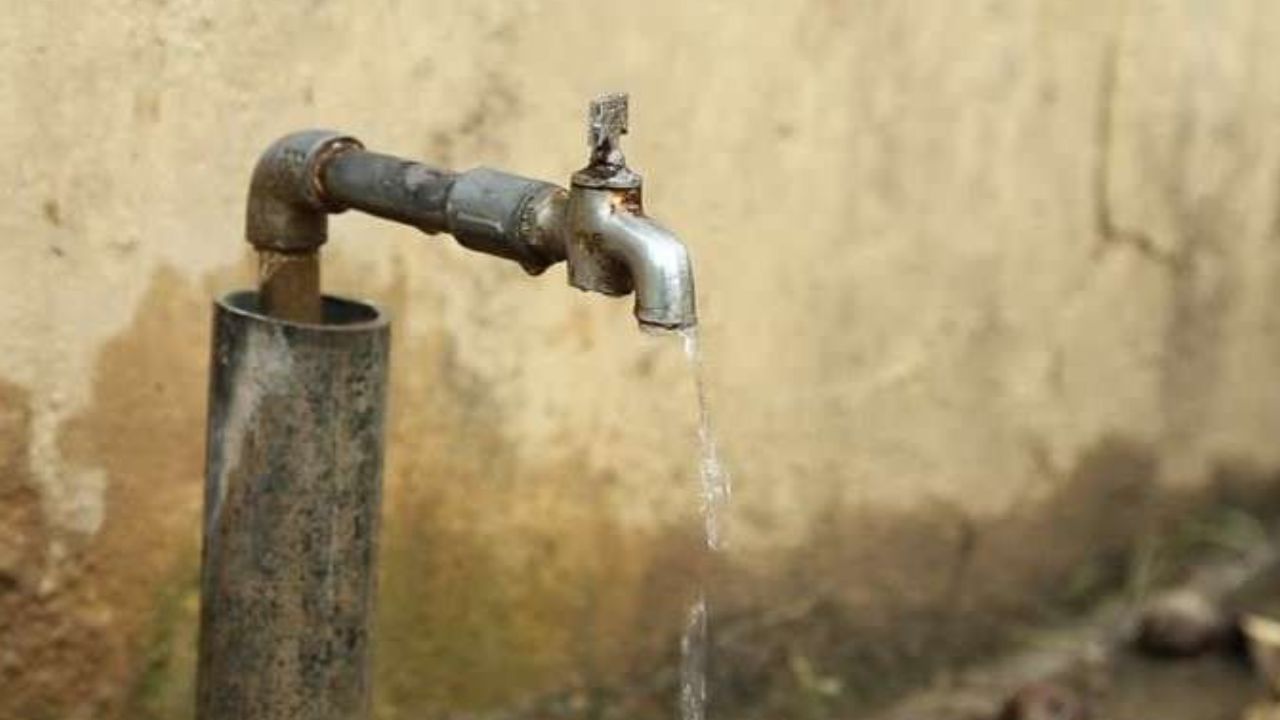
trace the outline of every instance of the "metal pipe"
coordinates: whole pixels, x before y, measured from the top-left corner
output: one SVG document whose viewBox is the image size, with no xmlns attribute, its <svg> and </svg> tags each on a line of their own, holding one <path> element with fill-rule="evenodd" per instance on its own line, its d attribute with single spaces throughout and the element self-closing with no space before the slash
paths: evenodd
<svg viewBox="0 0 1280 720">
<path fill-rule="evenodd" d="M 564 191 L 554 184 L 480 167 L 459 174 L 391 156 L 356 149 L 333 156 L 320 170 L 320 182 L 326 199 L 342 207 L 357 209 L 376 216 L 411 225 L 427 233 L 449 232 L 466 248 L 515 261 L 533 275 L 565 258 L 557 227 L 547 221 L 547 209 L 562 206 Z"/>
<path fill-rule="evenodd" d="M 357 209 L 376 216 L 411 225 L 432 234 L 447 230 L 446 206 L 457 177 L 456 173 L 382 154 L 359 150 L 337 154 L 322 167 L 320 180 L 325 196 L 344 207 Z"/>
<path fill-rule="evenodd" d="M 372 305 L 324 297 L 320 323 L 302 324 L 265 316 L 256 293 L 239 291 L 215 304 L 208 429 L 196 720 L 365 720 L 370 711 L 370 624 L 374 603 L 389 335 L 387 319 Z"/>
<path fill-rule="evenodd" d="M 319 260 L 319 249 L 327 240 L 328 214 L 343 210 L 324 196 L 319 180 L 321 170 L 334 156 L 362 147 L 358 141 L 341 133 L 324 130 L 309 130 L 285 136 L 271 145 L 258 160 L 251 180 L 246 212 L 246 238 L 259 252 L 259 286 L 263 312 L 268 315 L 297 322 L 320 323 L 322 312 Z"/>
<path fill-rule="evenodd" d="M 265 249 L 258 252 L 259 270 L 259 292 L 263 313 L 272 317 L 303 323 L 318 323 L 322 321 L 323 306 L 320 287 L 320 273 L 319 250 L 308 250 L 292 253 Z"/>
<path fill-rule="evenodd" d="M 260 287 L 267 313 L 302 321 L 315 317 L 320 289 L 318 265 L 304 253 L 316 251 L 327 240 L 327 215 L 351 208 L 414 226 L 427 233 L 447 232 L 469 249 L 515 261 L 532 275 L 566 259 L 572 286 L 615 296 L 636 291 L 635 316 L 644 327 L 682 328 L 696 324 L 693 275 L 687 250 L 675 235 L 643 214 L 641 176 L 627 167 L 620 139 L 628 130 L 628 100 L 622 93 L 598 97 L 589 107 L 589 164 L 573 175 L 569 191 L 550 183 L 482 167 L 458 173 L 366 150 L 356 139 L 330 131 L 306 131 L 286 136 L 269 147 L 258 162 L 251 184 L 247 217 L 247 239 L 262 253 Z"/>
</svg>

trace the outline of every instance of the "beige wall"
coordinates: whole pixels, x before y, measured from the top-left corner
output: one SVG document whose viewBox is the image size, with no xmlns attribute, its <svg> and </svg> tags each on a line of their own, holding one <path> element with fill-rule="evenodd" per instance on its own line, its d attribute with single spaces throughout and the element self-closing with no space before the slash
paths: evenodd
<svg viewBox="0 0 1280 720">
<path fill-rule="evenodd" d="M 1075 588 L 1115 582 L 1105 568 L 1155 522 L 1171 489 L 1266 476 L 1280 465 L 1280 252 L 1280 71 L 1273 59 L 1280 5 L 1269 0 L 1185 0 L 546 2 L 7 0 L 0 29 L 0 288 L 0 688 L 0 717 L 177 716 L 187 704 L 201 462 L 208 298 L 252 280 L 240 229 L 246 180 L 259 150 L 281 133 L 314 125 L 349 130 L 374 148 L 461 168 L 484 164 L 563 182 L 584 159 L 583 107 L 593 93 L 620 88 L 633 94 L 628 158 L 646 175 L 649 210 L 683 235 L 695 255 L 715 423 L 736 481 L 729 553 L 713 566 L 727 668 L 762 695 L 740 700 L 758 710 L 804 684 L 796 652 L 843 680 L 839 704 L 884 694 L 977 647 L 968 641 Z M 628 688 L 608 701 L 643 716 L 665 692 L 652 671 L 665 661 L 697 568 L 693 387 L 677 343 L 636 333 L 628 305 L 565 288 L 562 267 L 530 280 L 516 267 L 362 217 L 336 219 L 326 260 L 332 290 L 381 300 L 398 318 L 379 664 L 380 714 L 392 718 L 507 706 L 568 688 Z"/>
</svg>

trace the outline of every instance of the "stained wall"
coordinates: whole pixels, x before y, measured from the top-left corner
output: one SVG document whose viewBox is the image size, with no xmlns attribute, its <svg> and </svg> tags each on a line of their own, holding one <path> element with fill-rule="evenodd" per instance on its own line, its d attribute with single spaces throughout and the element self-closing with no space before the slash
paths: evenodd
<svg viewBox="0 0 1280 720">
<path fill-rule="evenodd" d="M 539 278 L 439 239 L 351 215 L 335 219 L 325 262 L 329 289 L 385 303 L 397 320 L 378 660 L 380 716 L 387 718 L 548 706 L 663 714 L 675 637 L 698 575 L 711 576 L 724 690 L 748 712 L 811 696 L 824 708 L 880 697 L 983 649 L 1006 622 L 1124 583 L 1131 553 L 1176 509 L 1253 496 L 1280 463 L 1280 332 L 1280 78 L 1267 41 L 1280 31 L 1280 6 L 1265 0 L 972 0 L 647 3 L 111 0 L 95 3 L 8 1 L 0 31 L 0 186 L 0 288 L 0 716 L 16 718 L 180 717 L 189 705 L 209 298 L 253 278 L 240 227 L 247 177 L 258 152 L 280 133 L 317 125 L 347 130 L 375 148 L 457 168 L 488 165 L 563 182 L 584 159 L 584 105 L 594 93 L 622 88 L 633 95 L 628 157 L 646 175 L 648 208 L 685 238 L 695 256 L 707 377 L 717 435 L 735 480 L 729 552 L 708 561 L 698 550 L 694 388 L 678 343 L 637 333 L 627 303 L 568 290 L 560 267 Z"/>
</svg>

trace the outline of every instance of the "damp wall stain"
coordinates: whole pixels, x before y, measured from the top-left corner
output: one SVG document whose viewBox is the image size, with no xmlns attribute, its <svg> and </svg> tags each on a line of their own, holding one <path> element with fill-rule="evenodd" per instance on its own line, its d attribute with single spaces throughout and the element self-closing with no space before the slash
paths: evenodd
<svg viewBox="0 0 1280 720">
<path fill-rule="evenodd" d="M 582 104 L 599 89 L 628 88 L 636 98 L 627 154 L 646 173 L 652 210 L 688 238 L 694 252 L 724 450 L 739 482 L 734 515 L 739 549 L 715 566 L 718 692 L 726 707 L 796 718 L 875 699 L 999 644 L 1006 622 L 1045 619 L 1125 583 L 1135 551 L 1199 506 L 1267 507 L 1263 500 L 1212 490 L 1233 477 L 1273 488 L 1280 414 L 1277 229 L 1277 88 L 1268 40 L 1280 26 L 1280 4 L 1115 2 L 919 3 L 547 3 L 536 12 L 499 0 L 371 14 L 366 3 L 119 3 L 118 12 L 88 16 L 71 0 L 24 4 L 0 29 L 5 105 L 0 180 L 10 193 L 0 271 L 13 302 L 1 304 L 0 489 L 0 718 L 189 718 L 208 297 L 253 272 L 215 270 L 238 258 L 244 183 L 261 147 L 284 131 L 321 124 L 352 130 L 378 148 L 470 168 L 479 163 L 561 180 L 582 162 Z M 500 272 L 451 246 L 347 218 L 326 256 L 344 287 L 381 296 L 398 314 L 378 658 L 378 713 L 384 718 L 494 713 L 669 716 L 677 617 L 699 567 L 687 463 L 673 447 L 672 361 L 636 343 L 625 307 Z M 101 531 L 81 535 L 50 519 L 33 463 L 75 491 L 81 467 L 107 482 Z M 29 440 L 49 433 L 67 462 L 45 464 Z M 1118 243 L 1095 237 L 1094 204 L 1107 205 Z M 46 423 L 53 403 L 74 409 L 67 424 Z M 1202 489 L 1172 492 L 1172 478 Z"/>
<path fill-rule="evenodd" d="M 29 397 L 15 386 L 0 383 L 0 528 L 0 688 L 0 717 L 45 720 L 68 718 L 112 717 L 122 707 L 121 684 L 129 674 L 130 657 L 128 634 L 117 622 L 115 608 L 99 593 L 107 583 L 89 556 L 87 539 L 66 534 L 46 521 L 42 500 L 30 473 L 25 445 L 30 433 L 31 414 Z"/>
<path fill-rule="evenodd" d="M 25 674 L 12 679 L 16 692 L 0 694 L 0 717 L 114 717 L 122 711 L 147 651 L 144 639 L 154 622 L 158 600 L 170 593 L 171 577 L 184 573 L 198 557 L 198 503 L 202 469 L 203 381 L 207 343 L 207 288 L 189 283 L 171 269 L 156 273 L 132 326 L 104 346 L 97 362 L 92 405 L 62 426 L 58 448 L 71 464 L 100 469 L 107 477 L 104 522 L 92 537 L 37 523 L 27 516 L 41 517 L 24 453 L 29 421 L 22 398 L 6 398 L 7 423 L 1 436 L 16 446 L 4 468 L 5 510 L 29 519 L 4 524 L 21 537 L 27 563 L 9 598 L 12 612 L 4 613 L 8 638 L 0 646 L 18 651 Z"/>
<path fill-rule="evenodd" d="M 1100 438 L 1060 474 L 1049 467 L 1024 481 L 1049 490 L 1006 514 L 980 517 L 944 501 L 905 511 L 883 511 L 833 499 L 798 546 L 710 561 L 700 552 L 699 525 L 691 510 L 646 526 L 621 522 L 612 509 L 617 478 L 583 460 L 586 448 L 569 443 L 532 463 L 519 463 L 496 402 L 443 330 L 410 337 L 399 319 L 396 334 L 376 649 L 376 707 L 380 719 L 514 712 L 516 717 L 657 717 L 670 715 L 679 619 L 700 575 L 710 572 L 715 619 L 714 690 L 726 709 L 743 718 L 796 714 L 809 704 L 868 706 L 1010 642 L 1013 628 L 1075 612 L 1127 582 L 1135 548 L 1164 536 L 1204 507 L 1231 506 L 1262 512 L 1274 505 L 1274 470 L 1242 458 L 1228 459 L 1192 493 L 1161 489 L 1161 457 L 1153 445 L 1119 435 Z M 0 717 L 130 717 L 160 720 L 190 716 L 194 642 L 209 298 L 238 269 L 198 283 L 161 269 L 130 328 L 105 347 L 98 364 L 93 403 L 64 429 L 63 449 L 76 463 L 98 463 L 108 475 L 107 520 L 96 538 L 59 537 L 44 524 L 23 457 L 28 400 L 19 389 L 4 386 L 0 430 L 4 528 L 0 573 L 3 646 L 22 653 L 0 653 L 0 672 L 22 692 L 0 696 Z M 402 280 L 379 293 L 393 309 L 406 300 Z M 747 466 L 739 469 L 738 483 L 760 483 Z M 840 690 L 815 695 L 814 683 Z"/>
</svg>

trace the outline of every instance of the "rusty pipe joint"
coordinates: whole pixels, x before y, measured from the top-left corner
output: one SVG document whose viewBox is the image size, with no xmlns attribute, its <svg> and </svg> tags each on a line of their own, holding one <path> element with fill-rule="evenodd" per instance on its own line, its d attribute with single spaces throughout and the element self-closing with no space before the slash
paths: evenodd
<svg viewBox="0 0 1280 720">
<path fill-rule="evenodd" d="M 313 252 L 327 241 L 327 214 L 344 211 L 344 207 L 327 196 L 322 183 L 322 172 L 327 162 L 337 155 L 364 147 L 355 138 L 330 130 L 309 130 L 291 134 L 277 140 L 261 155 L 252 176 L 246 210 L 246 239 L 257 249 L 288 253 Z"/>
<path fill-rule="evenodd" d="M 551 183 L 529 179 L 481 166 L 459 175 L 445 205 L 446 227 L 460 244 L 471 250 L 515 261 L 530 275 L 539 275 L 553 264 L 565 259 L 562 221 L 567 196 L 563 189 Z"/>
<path fill-rule="evenodd" d="M 327 198 L 321 183 L 321 174 L 326 163 L 336 155 L 360 149 L 362 145 L 352 137 L 328 130 L 309 130 L 288 135 L 273 143 L 260 157 L 251 179 L 246 215 L 246 239 L 258 252 L 261 303 L 266 314 L 295 322 L 318 323 L 323 320 L 323 303 L 321 299 L 319 249 L 327 240 L 328 214 L 343 211 L 343 207 Z"/>
</svg>

